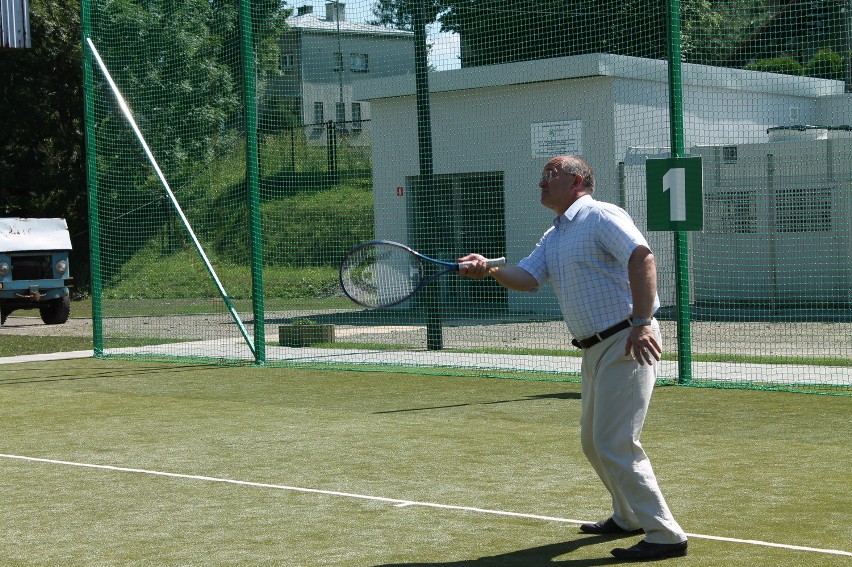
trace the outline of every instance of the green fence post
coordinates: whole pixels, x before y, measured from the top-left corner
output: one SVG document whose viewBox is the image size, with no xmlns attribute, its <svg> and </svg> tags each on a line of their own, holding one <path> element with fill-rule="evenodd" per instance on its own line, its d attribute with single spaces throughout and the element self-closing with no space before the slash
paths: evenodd
<svg viewBox="0 0 852 567">
<path fill-rule="evenodd" d="M 89 229 L 92 311 L 93 339 L 93 350 L 95 358 L 103 356 L 102 286 L 100 233 L 98 191 L 98 181 L 96 143 L 96 126 L 92 54 L 85 39 L 91 36 L 91 0 L 83 0 L 81 6 L 81 41 L 83 45 L 83 54 L 85 135 L 88 212 L 89 216 Z"/>
<path fill-rule="evenodd" d="M 337 143 L 337 130 L 338 126 L 336 122 L 332 121 L 328 121 L 326 125 L 327 153 L 327 183 L 330 185 L 335 185 L 339 183 L 339 173 Z"/>
<path fill-rule="evenodd" d="M 266 363 L 265 322 L 261 226 L 260 212 L 258 130 L 256 87 L 256 76 L 252 27 L 251 0 L 240 0 L 241 53 L 243 74 L 243 93 L 245 113 L 246 141 L 246 181 L 248 197 L 251 247 L 252 298 L 254 325 L 255 364 L 262 365 Z"/>
<path fill-rule="evenodd" d="M 426 42 L 426 25 L 423 2 L 417 2 L 412 21 L 415 45 L 415 65 L 416 99 L 418 126 L 420 191 L 427 196 L 435 195 L 435 185 L 433 167 L 433 157 L 428 76 L 428 50 Z M 422 291 L 422 301 L 426 309 L 427 337 L 427 350 L 441 350 L 443 346 L 440 282 L 435 282 Z M 439 244 L 434 230 L 424 231 L 423 242 L 426 254 L 436 257 Z"/>
<path fill-rule="evenodd" d="M 691 318 L 689 286 L 688 249 L 688 232 L 678 231 L 674 233 L 676 281 L 678 354 L 678 383 L 686 383 L 692 380 L 692 367 L 690 326 Z M 683 101 L 681 63 L 681 50 L 680 5 L 679 0 L 669 0 L 668 32 L 669 61 L 668 70 L 671 146 L 672 157 L 685 157 L 683 129 Z"/>
</svg>

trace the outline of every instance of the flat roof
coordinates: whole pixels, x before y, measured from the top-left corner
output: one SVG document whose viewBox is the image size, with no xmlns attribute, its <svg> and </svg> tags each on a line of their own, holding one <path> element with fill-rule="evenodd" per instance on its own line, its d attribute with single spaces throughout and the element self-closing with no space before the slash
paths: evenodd
<svg viewBox="0 0 852 567">
<path fill-rule="evenodd" d="M 435 93 L 515 85 L 598 76 L 660 82 L 665 83 L 668 79 L 668 65 L 666 61 L 602 53 L 590 54 L 465 68 L 429 73 L 429 91 Z M 685 85 L 811 97 L 835 95 L 844 93 L 844 83 L 840 81 L 693 64 L 682 64 L 682 80 Z M 413 96 L 416 92 L 414 75 L 397 76 L 361 80 L 354 86 L 356 99 L 366 101 L 387 98 Z"/>
</svg>

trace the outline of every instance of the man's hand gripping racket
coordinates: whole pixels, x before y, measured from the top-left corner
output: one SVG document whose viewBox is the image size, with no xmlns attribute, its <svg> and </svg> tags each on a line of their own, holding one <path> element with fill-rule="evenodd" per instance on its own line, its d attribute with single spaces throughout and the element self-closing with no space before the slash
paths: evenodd
<svg viewBox="0 0 852 567">
<path fill-rule="evenodd" d="M 340 283 L 345 294 L 356 303 L 371 308 L 388 307 L 399 304 L 407 300 L 433 281 L 449 273 L 459 271 L 460 267 L 468 267 L 468 263 L 443 261 L 434 259 L 421 254 L 402 244 L 390 241 L 376 240 L 360 244 L 347 253 L 342 262 L 340 270 Z M 502 258 L 486 260 L 486 269 L 505 266 L 506 260 Z M 429 266 L 436 266 L 440 269 L 435 273 Z"/>
</svg>

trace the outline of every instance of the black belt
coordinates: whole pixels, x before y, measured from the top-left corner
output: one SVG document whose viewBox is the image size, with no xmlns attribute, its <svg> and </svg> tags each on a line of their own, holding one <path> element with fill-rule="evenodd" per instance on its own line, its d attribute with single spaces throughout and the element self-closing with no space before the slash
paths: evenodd
<svg viewBox="0 0 852 567">
<path fill-rule="evenodd" d="M 623 321 L 592 336 L 582 339 L 572 339 L 571 343 L 578 348 L 587 349 L 593 346 L 619 332 L 630 327 L 631 323 L 629 319 Z"/>
</svg>

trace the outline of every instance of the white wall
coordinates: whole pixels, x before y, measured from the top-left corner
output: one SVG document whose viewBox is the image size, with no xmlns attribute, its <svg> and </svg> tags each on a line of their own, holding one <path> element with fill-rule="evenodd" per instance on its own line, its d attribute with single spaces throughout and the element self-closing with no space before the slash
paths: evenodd
<svg viewBox="0 0 852 567">
<path fill-rule="evenodd" d="M 373 118 L 371 124 L 373 135 L 373 185 L 376 234 L 378 238 L 404 242 L 408 239 L 407 230 L 407 196 L 398 196 L 396 193 L 398 186 L 407 191 L 406 176 L 416 175 L 419 169 L 417 147 L 417 116 L 413 97 L 372 100 Z"/>
<path fill-rule="evenodd" d="M 434 172 L 438 174 L 495 171 L 504 171 L 507 238 L 506 257 L 515 263 L 529 252 L 552 221 L 552 213 L 540 205 L 537 182 L 547 157 L 532 157 L 531 123 L 582 120 L 582 153 L 597 173 L 597 199 L 618 203 L 618 163 L 624 161 L 629 149 L 641 146 L 663 148 L 670 146 L 668 95 L 665 62 L 601 54 L 462 69 L 430 74 Z M 849 117 L 846 123 L 852 124 L 852 111 L 846 97 L 840 97 L 842 82 L 691 65 L 684 65 L 684 114 L 685 148 L 703 144 L 735 144 L 766 141 L 768 127 L 812 123 L 827 114 Z M 397 197 L 396 187 L 406 187 L 406 177 L 418 174 L 417 124 L 413 76 L 362 82 L 355 87 L 355 97 L 371 101 L 373 114 L 373 156 L 377 238 L 406 240 L 406 197 Z M 510 294 L 511 310 L 551 311 L 554 301 L 549 289 L 541 294 Z M 671 256 L 671 235 L 659 233 L 648 238 L 659 245 L 664 256 Z M 631 212 L 640 227 L 644 227 L 644 209 L 636 204 Z M 830 101 L 821 106 L 817 99 Z"/>
<path fill-rule="evenodd" d="M 343 98 L 346 108 L 346 120 L 352 120 L 351 105 L 354 99 L 351 86 L 358 81 L 414 73 L 414 45 L 412 37 L 391 37 L 374 34 L 341 34 L 339 42 L 336 34 L 302 32 L 300 49 L 303 108 L 303 120 L 307 123 L 314 123 L 314 102 L 323 102 L 326 121 L 336 119 L 336 103 L 340 101 L 341 81 L 343 90 Z M 368 72 L 357 72 L 350 70 L 350 53 L 363 53 L 368 55 Z M 334 54 L 340 51 L 343 55 L 343 72 L 336 71 Z M 370 103 L 362 104 L 362 120 L 371 119 Z"/>
<path fill-rule="evenodd" d="M 608 167 L 614 154 L 613 137 L 611 79 L 603 76 L 575 80 L 570 86 L 562 81 L 438 93 L 431 97 L 434 174 L 489 172 L 504 172 L 507 255 L 510 262 L 517 262 L 529 253 L 552 221 L 553 213 L 540 205 L 538 181 L 547 158 L 532 156 L 531 127 L 532 123 L 574 120 L 583 122 L 584 153 L 593 166 L 600 170 L 599 182 L 604 194 L 615 194 L 616 173 Z M 407 196 L 397 197 L 396 187 L 407 187 L 405 178 L 419 174 L 415 98 L 410 96 L 373 100 L 373 137 L 375 218 L 377 237 L 401 241 L 408 240 L 406 222 Z M 544 305 L 552 307 L 553 298 L 549 288 L 541 294 L 510 294 L 510 307 L 517 310 L 540 309 Z"/>
<path fill-rule="evenodd" d="M 825 125 L 852 125 L 852 94 L 840 94 L 824 97 L 818 100 L 817 105 L 816 119 L 812 124 Z"/>
</svg>

